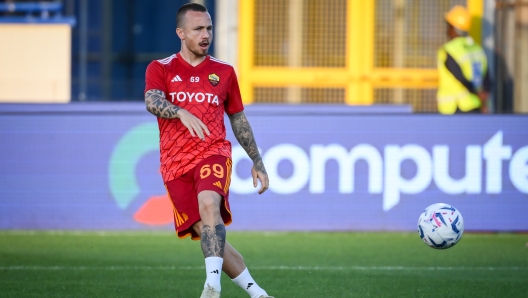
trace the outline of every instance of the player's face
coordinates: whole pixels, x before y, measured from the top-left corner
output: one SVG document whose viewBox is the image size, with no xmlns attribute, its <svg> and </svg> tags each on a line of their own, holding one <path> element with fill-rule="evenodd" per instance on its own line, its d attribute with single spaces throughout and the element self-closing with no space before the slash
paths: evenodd
<svg viewBox="0 0 528 298">
<path fill-rule="evenodd" d="M 212 21 L 208 12 L 188 11 L 185 15 L 184 28 L 178 28 L 177 31 L 178 35 L 182 41 L 182 46 L 196 56 L 206 56 L 213 38 L 212 29 Z"/>
</svg>

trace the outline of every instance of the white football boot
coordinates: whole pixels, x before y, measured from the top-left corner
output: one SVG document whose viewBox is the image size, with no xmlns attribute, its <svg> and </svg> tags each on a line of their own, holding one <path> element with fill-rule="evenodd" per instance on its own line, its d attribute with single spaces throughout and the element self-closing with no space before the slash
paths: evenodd
<svg viewBox="0 0 528 298">
<path fill-rule="evenodd" d="M 216 291 L 213 287 L 211 287 L 208 283 L 207 286 L 203 291 L 200 298 L 220 298 L 220 292 Z"/>
</svg>

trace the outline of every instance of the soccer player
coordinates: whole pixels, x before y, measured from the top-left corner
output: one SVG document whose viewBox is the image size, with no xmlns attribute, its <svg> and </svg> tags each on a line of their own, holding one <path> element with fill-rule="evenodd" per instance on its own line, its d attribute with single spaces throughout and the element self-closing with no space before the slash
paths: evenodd
<svg viewBox="0 0 528 298">
<path fill-rule="evenodd" d="M 204 5 L 193 3 L 184 4 L 178 11 L 176 18 L 177 24 L 176 33 L 181 40 L 181 52 L 166 58 L 151 62 L 146 71 L 145 99 L 147 110 L 157 117 L 160 133 L 160 153 L 161 171 L 164 183 L 174 207 L 174 218 L 177 235 L 181 238 L 189 236 L 194 240 L 200 239 L 202 249 L 205 259 L 206 279 L 201 297 L 220 297 L 221 288 L 220 279 L 222 270 L 253 298 L 272 298 L 254 281 L 245 265 L 243 258 L 226 240 L 226 232 L 225 225 L 231 224 L 231 213 L 229 205 L 229 191 L 231 170 L 231 144 L 226 138 L 224 122 L 224 112 L 228 114 L 235 137 L 253 161 L 252 174 L 254 187 L 258 187 L 258 179 L 261 183 L 260 195 L 269 188 L 268 177 L 251 128 L 245 115 L 236 75 L 232 66 L 208 55 L 208 49 L 212 41 L 212 20 Z"/>
</svg>

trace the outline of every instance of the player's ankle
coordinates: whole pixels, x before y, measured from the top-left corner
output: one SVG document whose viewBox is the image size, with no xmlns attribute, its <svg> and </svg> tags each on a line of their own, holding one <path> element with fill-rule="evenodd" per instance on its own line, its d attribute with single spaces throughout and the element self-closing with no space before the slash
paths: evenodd
<svg viewBox="0 0 528 298">
<path fill-rule="evenodd" d="M 232 280 L 232 281 L 246 291 L 246 293 L 250 295 L 250 297 L 255 298 L 261 297 L 262 295 L 267 296 L 267 294 L 254 280 L 249 272 L 247 268 L 240 274 L 240 275 L 233 279 Z"/>
<path fill-rule="evenodd" d="M 223 259 L 219 257 L 209 257 L 205 259 L 206 275 L 206 280 L 204 284 L 204 290 L 208 284 L 216 290 L 216 291 L 221 292 L 221 282 L 220 284 L 223 263 Z"/>
</svg>

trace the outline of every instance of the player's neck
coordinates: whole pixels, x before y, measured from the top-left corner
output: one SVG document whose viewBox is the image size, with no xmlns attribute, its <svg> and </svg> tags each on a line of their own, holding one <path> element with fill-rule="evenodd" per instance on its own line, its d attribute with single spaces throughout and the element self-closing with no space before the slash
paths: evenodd
<svg viewBox="0 0 528 298">
<path fill-rule="evenodd" d="M 194 67 L 198 65 L 205 60 L 207 56 L 198 56 L 194 54 L 190 51 L 183 48 L 182 48 L 180 52 L 180 56 L 189 64 Z"/>
</svg>

